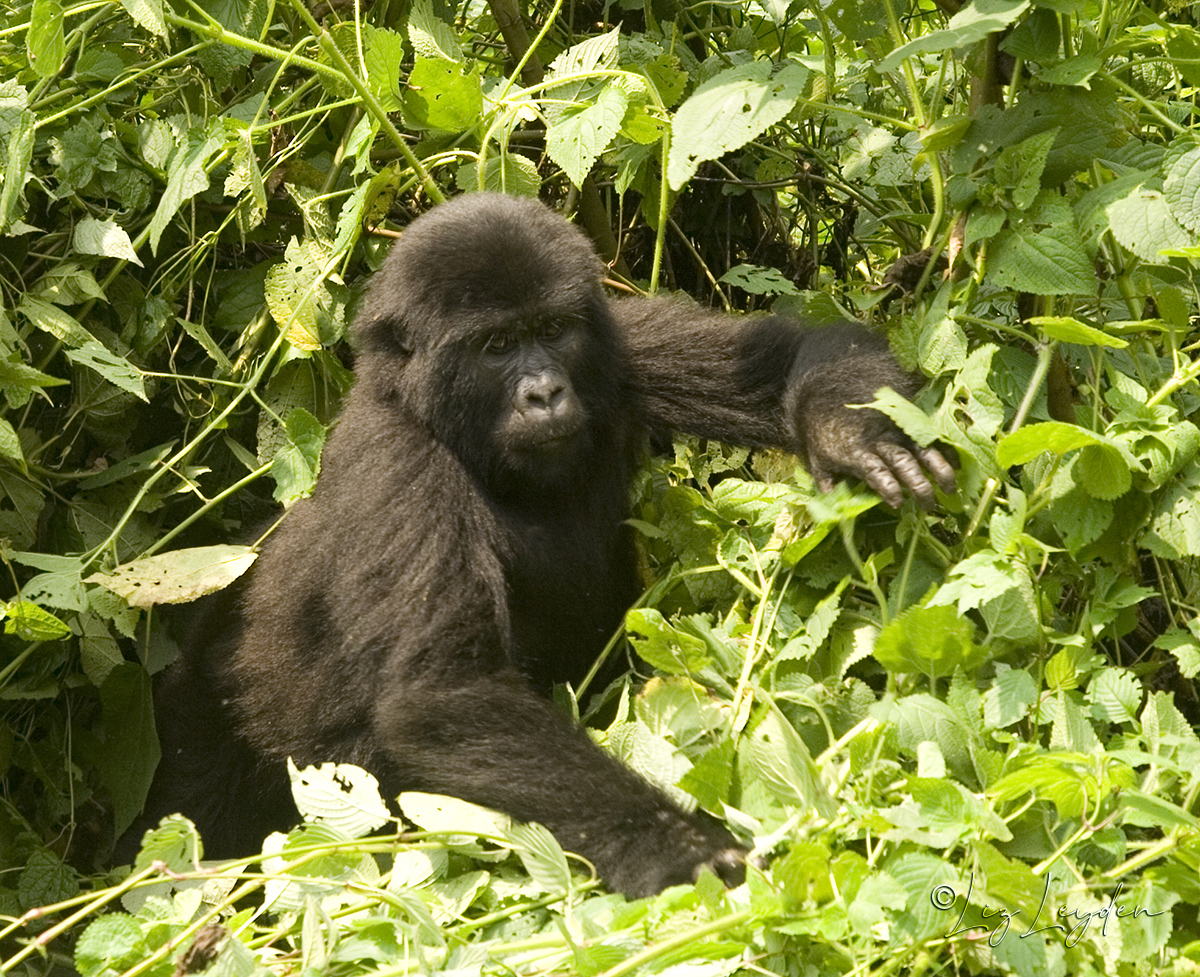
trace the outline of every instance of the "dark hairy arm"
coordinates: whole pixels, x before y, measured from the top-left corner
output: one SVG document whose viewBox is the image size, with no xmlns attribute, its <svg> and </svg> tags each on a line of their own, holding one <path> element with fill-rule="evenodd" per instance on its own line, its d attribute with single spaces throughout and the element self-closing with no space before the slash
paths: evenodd
<svg viewBox="0 0 1200 977">
<path fill-rule="evenodd" d="M 851 475 L 864 481 L 892 506 L 899 506 L 905 488 L 927 507 L 934 502 L 934 483 L 947 493 L 954 490 L 954 470 L 935 447 L 919 448 L 883 414 L 846 406 L 871 402 L 882 386 L 909 395 L 915 386 L 887 351 L 886 343 L 852 322 L 814 328 L 784 318 L 727 315 L 668 298 L 613 301 L 612 308 L 630 360 L 629 382 L 640 409 L 641 421 L 652 430 L 672 430 L 752 447 L 777 447 L 798 453 L 822 490 L 830 489 L 836 476 Z"/>
</svg>

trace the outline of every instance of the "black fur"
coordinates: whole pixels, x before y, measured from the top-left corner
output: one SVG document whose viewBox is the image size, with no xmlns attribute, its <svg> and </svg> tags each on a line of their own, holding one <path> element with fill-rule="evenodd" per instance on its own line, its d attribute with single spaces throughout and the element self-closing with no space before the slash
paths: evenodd
<svg viewBox="0 0 1200 977">
<path fill-rule="evenodd" d="M 179 810 L 196 820 L 211 857 L 252 853 L 265 833 L 295 822 L 283 763 L 357 762 L 376 774 L 388 796 L 407 789 L 447 793 L 545 824 L 565 847 L 589 857 L 610 887 L 637 896 L 692 879 L 707 864 L 729 883 L 742 878 L 741 849 L 710 817 L 689 813 L 592 744 L 545 696 L 555 682 L 580 680 L 639 591 L 631 533 L 623 523 L 637 446 L 647 430 L 677 430 L 730 442 L 803 450 L 825 480 L 835 471 L 858 473 L 898 501 L 897 478 L 926 500 L 933 491 L 899 433 L 877 414 L 842 408 L 906 380 L 879 342 L 854 325 L 814 331 L 780 319 L 724 316 L 673 301 L 606 298 L 599 284 L 603 268 L 580 232 L 536 202 L 476 194 L 443 205 L 411 225 L 374 281 L 355 327 L 361 346 L 355 387 L 325 450 L 320 484 L 267 541 L 236 605 L 211 614 L 162 682 L 157 707 L 165 750 L 145 816 L 130 833 L 133 842 L 162 815 Z M 945 487 L 946 473 L 922 455 Z"/>
</svg>

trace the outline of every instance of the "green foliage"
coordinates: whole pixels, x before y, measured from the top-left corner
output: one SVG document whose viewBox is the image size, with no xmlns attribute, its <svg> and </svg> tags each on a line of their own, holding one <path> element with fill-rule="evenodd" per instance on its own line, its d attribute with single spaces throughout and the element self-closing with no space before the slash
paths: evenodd
<svg viewBox="0 0 1200 977">
<path fill-rule="evenodd" d="M 110 975 L 411 972 L 780 974 L 1194 974 L 1200 956 L 1200 707 L 1200 444 L 1196 316 L 1200 251 L 1199 25 L 1189 4 L 992 0 L 901 5 L 885 0 L 537 8 L 532 51 L 502 45 L 507 4 L 228 2 L 31 3 L 8 4 L 0 45 L 0 549 L 7 571 L 0 656 L 0 968 Z M 720 304 L 834 318 L 851 313 L 888 329 L 896 356 L 930 381 L 914 403 L 882 390 L 874 403 L 923 446 L 938 441 L 958 452 L 960 493 L 929 514 L 909 502 L 895 515 L 852 486 L 818 496 L 793 458 L 682 439 L 640 476 L 633 500 L 648 588 L 624 630 L 653 679 L 570 695 L 605 746 L 678 798 L 726 820 L 760 856 L 744 887 L 727 893 L 712 876 L 637 903 L 604 894 L 546 832 L 448 798 L 404 794 L 397 825 L 364 772 L 334 764 L 292 773 L 305 825 L 267 841 L 260 871 L 200 864 L 203 841 L 183 818 L 149 833 L 131 874 L 98 871 L 111 843 L 139 808 L 157 759 L 149 681 L 177 652 L 172 606 L 228 585 L 254 562 L 253 534 L 313 489 L 325 433 L 348 386 L 345 328 L 390 236 L 441 196 L 481 188 L 541 196 L 573 212 L 608 252 L 614 274 L 652 292 L 661 280 Z"/>
</svg>

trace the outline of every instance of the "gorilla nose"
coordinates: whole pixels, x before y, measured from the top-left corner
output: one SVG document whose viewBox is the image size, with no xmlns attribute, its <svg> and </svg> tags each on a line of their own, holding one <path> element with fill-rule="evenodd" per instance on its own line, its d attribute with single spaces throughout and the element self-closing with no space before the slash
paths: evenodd
<svg viewBox="0 0 1200 977">
<path fill-rule="evenodd" d="M 544 375 L 526 378 L 517 386 L 516 407 L 520 412 L 539 411 L 553 412 L 562 404 L 565 388 L 565 384 L 556 378 Z"/>
</svg>

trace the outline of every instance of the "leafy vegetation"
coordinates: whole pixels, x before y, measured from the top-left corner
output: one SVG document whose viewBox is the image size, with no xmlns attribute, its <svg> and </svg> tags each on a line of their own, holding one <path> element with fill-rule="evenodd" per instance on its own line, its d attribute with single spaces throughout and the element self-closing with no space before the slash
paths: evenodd
<svg viewBox="0 0 1200 977">
<path fill-rule="evenodd" d="M 19 973 L 154 974 L 517 972 L 825 975 L 945 972 L 1031 976 L 1200 972 L 1200 713 L 1194 680 L 1200 669 L 1200 447 L 1196 311 L 1200 232 L 1200 140 L 1193 131 L 1200 62 L 1196 7 L 1157 0 L 835 0 L 831 4 L 542 3 L 531 40 L 509 0 L 446 7 L 424 0 L 308 6 L 298 1 L 37 0 L 0 7 L 0 536 L 11 583 L 1 648 L 0 968 Z M 410 217 L 446 195 L 483 187 L 542 196 L 574 213 L 634 288 L 677 287 L 727 307 L 867 318 L 889 331 L 897 356 L 930 380 L 915 406 L 884 393 L 878 405 L 923 444 L 938 438 L 959 452 L 961 492 L 936 513 L 887 511 L 851 487 L 820 497 L 793 459 L 686 441 L 648 466 L 636 493 L 649 590 L 627 621 L 631 643 L 656 677 L 562 696 L 619 756 L 752 839 L 764 862 L 732 893 L 710 878 L 638 903 L 596 892 L 546 834 L 437 797 L 405 797 L 406 820 L 367 837 L 386 818 L 370 781 L 351 769 L 296 771 L 297 794 L 312 823 L 270 843 L 263 864 L 201 869 L 195 835 L 179 820 L 150 837 L 132 874 L 101 869 L 112 839 L 135 815 L 157 758 L 148 678 L 174 657 L 170 605 L 224 585 L 253 562 L 253 547 L 231 545 L 312 488 L 324 433 L 349 382 L 343 334 L 365 279 Z"/>
</svg>

